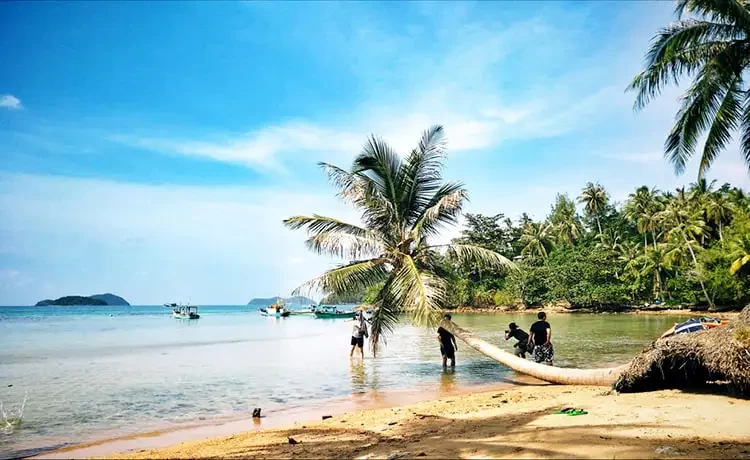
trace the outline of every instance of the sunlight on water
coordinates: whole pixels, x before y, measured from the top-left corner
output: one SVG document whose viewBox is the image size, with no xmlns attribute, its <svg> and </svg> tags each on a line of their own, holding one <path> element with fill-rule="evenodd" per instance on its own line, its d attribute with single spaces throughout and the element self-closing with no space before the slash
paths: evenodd
<svg viewBox="0 0 750 460">
<path fill-rule="evenodd" d="M 28 395 L 28 393 L 26 393 L 21 403 L 14 407 L 5 407 L 3 402 L 0 402 L 0 415 L 2 415 L 3 421 L 2 427 L 0 430 L 4 434 L 12 434 L 14 430 L 14 427 L 20 425 L 22 422 Z"/>
</svg>

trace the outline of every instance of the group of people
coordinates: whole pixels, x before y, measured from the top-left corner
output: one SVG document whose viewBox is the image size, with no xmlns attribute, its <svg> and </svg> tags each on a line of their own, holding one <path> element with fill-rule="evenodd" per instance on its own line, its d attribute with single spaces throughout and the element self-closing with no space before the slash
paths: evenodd
<svg viewBox="0 0 750 460">
<path fill-rule="evenodd" d="M 528 352 L 535 362 L 552 366 L 554 357 L 554 350 L 551 340 L 552 334 L 550 325 L 544 312 L 539 312 L 537 316 L 538 320 L 531 325 L 528 334 L 514 322 L 510 323 L 505 333 L 505 341 L 514 338 L 518 341 L 514 344 L 515 355 L 525 359 Z M 447 367 L 450 360 L 450 367 L 455 367 L 456 360 L 455 353 L 458 349 L 455 336 L 442 326 L 437 329 L 437 340 L 440 345 L 443 368 Z M 357 311 L 353 320 L 354 324 L 352 330 L 350 357 L 354 357 L 355 351 L 358 351 L 362 359 L 364 358 L 364 339 L 368 337 L 367 321 L 361 311 Z M 444 319 L 448 321 L 452 320 L 451 314 L 445 314 Z"/>
</svg>

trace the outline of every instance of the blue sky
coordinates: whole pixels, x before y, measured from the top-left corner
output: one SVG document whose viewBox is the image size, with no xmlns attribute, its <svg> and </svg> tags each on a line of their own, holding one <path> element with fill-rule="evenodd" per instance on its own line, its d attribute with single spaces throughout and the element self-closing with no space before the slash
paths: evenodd
<svg viewBox="0 0 750 460">
<path fill-rule="evenodd" d="M 27 304 L 68 294 L 114 292 L 137 304 L 179 301 L 239 304 L 252 297 L 284 294 L 335 262 L 306 252 L 302 235 L 284 230 L 280 220 L 293 214 L 318 212 L 356 220 L 357 215 L 337 201 L 315 163 L 322 160 L 347 165 L 369 133 L 378 133 L 402 151 L 412 146 L 422 130 L 435 123 L 445 125 L 450 153 L 445 176 L 467 182 L 471 200 L 467 212 L 545 215 L 557 191 L 576 194 L 586 181 L 600 181 L 616 200 L 623 200 L 633 188 L 646 183 L 667 189 L 695 180 L 695 165 L 678 178 L 662 158 L 662 145 L 677 106 L 678 89 L 671 89 L 639 115 L 632 112 L 633 95 L 623 91 L 640 67 L 650 36 L 674 17 L 668 2 L 412 2 L 279 3 L 271 2 L 21 2 L 0 5 L 0 145 L 0 304 Z M 708 176 L 750 189 L 750 181 L 736 148 L 729 148 Z"/>
</svg>

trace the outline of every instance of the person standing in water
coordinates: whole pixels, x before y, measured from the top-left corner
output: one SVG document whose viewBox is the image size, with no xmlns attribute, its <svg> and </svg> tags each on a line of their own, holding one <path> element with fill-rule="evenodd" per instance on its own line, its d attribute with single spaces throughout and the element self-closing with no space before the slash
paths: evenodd
<svg viewBox="0 0 750 460">
<path fill-rule="evenodd" d="M 532 350 L 534 361 L 538 363 L 543 363 L 549 366 L 553 365 L 554 352 L 551 340 L 551 326 L 546 320 L 546 314 L 540 311 L 537 316 L 539 320 L 532 324 L 528 341 L 529 347 Z"/>
<path fill-rule="evenodd" d="M 440 344 L 440 349 L 442 357 L 442 363 L 444 370 L 447 366 L 447 360 L 450 359 L 452 368 L 455 367 L 455 352 L 458 348 L 455 340 L 455 336 L 447 330 L 440 326 L 437 331 L 437 339 Z M 450 314 L 445 314 L 443 319 L 450 321 L 452 317 Z"/>
<path fill-rule="evenodd" d="M 367 325 L 361 311 L 357 311 L 353 320 L 354 324 L 352 330 L 351 345 L 350 358 L 353 358 L 356 349 L 358 348 L 361 359 L 364 360 L 364 338 L 368 336 Z"/>
</svg>

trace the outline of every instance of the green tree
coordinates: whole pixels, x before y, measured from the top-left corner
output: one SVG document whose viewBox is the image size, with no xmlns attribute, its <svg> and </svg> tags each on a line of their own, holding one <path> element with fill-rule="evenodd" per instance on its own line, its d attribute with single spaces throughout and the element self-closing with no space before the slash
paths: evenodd
<svg viewBox="0 0 750 460">
<path fill-rule="evenodd" d="M 559 242 L 564 243 L 571 244 L 581 236 L 582 232 L 582 227 L 575 208 L 575 204 L 566 194 L 557 194 L 555 203 L 551 208 L 551 212 L 548 219 L 551 224 Z"/>
<path fill-rule="evenodd" d="M 669 268 L 666 252 L 663 244 L 660 244 L 655 247 L 651 247 L 646 251 L 646 255 L 642 257 L 641 275 L 652 278 L 653 282 L 653 287 L 652 291 L 655 299 L 661 299 L 663 290 L 663 281 Z"/>
<path fill-rule="evenodd" d="M 699 246 L 695 237 L 703 235 L 706 229 L 706 225 L 701 216 L 702 211 L 694 209 L 683 189 L 680 189 L 677 196 L 669 202 L 664 210 L 659 213 L 659 216 L 664 225 L 672 244 L 675 248 L 686 249 L 690 255 L 694 264 L 694 268 L 705 297 L 711 308 L 715 308 L 713 302 L 706 289 L 701 268 L 696 256 L 696 251 Z"/>
<path fill-rule="evenodd" d="M 708 198 L 706 204 L 706 215 L 709 221 L 717 226 L 720 240 L 723 244 L 724 239 L 723 234 L 723 226 L 731 220 L 734 210 L 734 206 L 726 194 L 722 193 L 713 193 Z"/>
<path fill-rule="evenodd" d="M 530 222 L 524 227 L 523 232 L 519 240 L 523 247 L 520 255 L 546 259 L 549 251 L 552 246 L 552 233 L 553 229 L 552 225 L 545 222 L 539 223 Z"/>
<path fill-rule="evenodd" d="M 625 206 L 625 215 L 628 220 L 636 224 L 637 231 L 644 236 L 644 254 L 647 247 L 648 247 L 647 232 L 651 231 L 654 247 L 656 244 L 656 231 L 658 222 L 657 215 L 661 208 L 661 204 L 657 198 L 659 191 L 654 188 L 649 189 L 647 186 L 641 186 L 633 193 L 629 194 L 629 199 Z"/>
<path fill-rule="evenodd" d="M 706 135 L 698 171 L 699 177 L 703 177 L 715 159 L 730 141 L 735 133 L 740 132 L 739 150 L 750 170 L 750 100 L 744 74 L 750 63 L 748 48 L 750 40 L 750 11 L 746 2 L 741 0 L 677 0 L 677 20 L 657 33 L 646 56 L 645 70 L 636 76 L 628 88 L 637 92 L 635 107 L 639 111 L 661 93 L 665 86 L 671 83 L 678 85 L 682 76 L 695 77 L 681 100 L 682 104 L 676 116 L 676 122 L 665 142 L 665 155 L 679 174 L 683 172 L 687 161 L 694 155 L 701 137 Z M 686 14 L 694 17 L 683 18 Z"/>
<path fill-rule="evenodd" d="M 600 217 L 604 211 L 609 199 L 607 192 L 599 183 L 588 182 L 583 189 L 581 194 L 578 199 L 579 203 L 584 204 L 584 210 L 587 215 L 595 219 L 598 227 L 598 234 L 602 235 L 602 229 L 600 221 Z"/>
<path fill-rule="evenodd" d="M 437 236 L 445 226 L 456 224 L 467 196 L 464 186 L 459 183 L 445 183 L 442 178 L 445 149 L 442 126 L 434 126 L 423 133 L 416 148 L 403 158 L 381 139 L 371 136 L 349 170 L 322 163 L 333 184 L 339 188 L 339 196 L 361 211 L 363 226 L 350 224 L 334 218 L 317 215 L 291 217 L 283 222 L 291 229 L 306 229 L 308 234 L 307 247 L 318 253 L 347 258 L 350 262 L 337 267 L 306 283 L 296 290 L 313 290 L 342 295 L 383 283 L 374 303 L 376 307 L 372 320 L 372 344 L 374 353 L 396 324 L 400 313 L 408 312 L 416 325 L 432 325 L 440 320 L 442 311 L 448 306 L 447 280 L 436 273 L 440 252 L 444 252 L 447 259 L 457 264 L 473 263 L 476 267 L 495 269 L 513 265 L 508 259 L 492 251 L 471 245 L 458 244 L 432 245 L 430 239 Z"/>
</svg>

